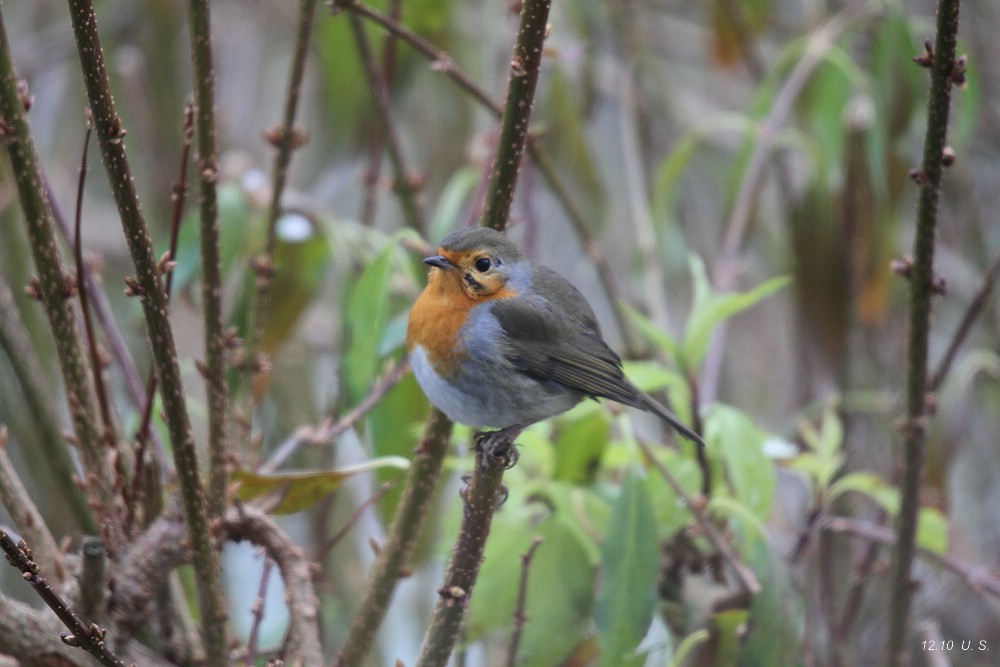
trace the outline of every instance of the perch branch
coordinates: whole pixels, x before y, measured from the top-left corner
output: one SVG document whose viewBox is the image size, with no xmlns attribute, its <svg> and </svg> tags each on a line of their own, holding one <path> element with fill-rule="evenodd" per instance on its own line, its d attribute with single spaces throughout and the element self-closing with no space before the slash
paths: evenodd
<svg viewBox="0 0 1000 667">
<path fill-rule="evenodd" d="M 960 0 L 939 0 L 937 10 L 937 29 L 932 66 L 925 141 L 919 181 L 920 185 L 910 282 L 910 304 L 907 355 L 906 416 L 903 428 L 901 503 L 896 523 L 897 537 L 893 560 L 886 655 L 888 664 L 903 667 L 908 653 L 907 637 L 913 589 L 910 578 L 915 544 L 925 452 L 927 409 L 927 372 L 931 301 L 933 294 L 935 241 L 938 203 L 943 170 L 942 157 L 945 148 L 952 86 L 957 65 L 955 58 Z"/>
</svg>

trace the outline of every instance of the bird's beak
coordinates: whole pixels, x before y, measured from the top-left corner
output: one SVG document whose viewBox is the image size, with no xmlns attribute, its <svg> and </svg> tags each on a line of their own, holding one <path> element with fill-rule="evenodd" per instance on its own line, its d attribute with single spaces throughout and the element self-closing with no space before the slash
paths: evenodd
<svg viewBox="0 0 1000 667">
<path fill-rule="evenodd" d="M 457 267 L 445 257 L 441 255 L 437 255 L 424 258 L 423 262 L 427 264 L 444 270 L 449 270 Z"/>
</svg>

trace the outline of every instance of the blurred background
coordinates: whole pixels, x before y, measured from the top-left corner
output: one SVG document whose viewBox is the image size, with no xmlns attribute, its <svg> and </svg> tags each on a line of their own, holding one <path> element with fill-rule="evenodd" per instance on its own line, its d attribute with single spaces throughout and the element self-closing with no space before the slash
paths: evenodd
<svg viewBox="0 0 1000 667">
<path fill-rule="evenodd" d="M 911 251 L 917 190 L 907 173 L 921 161 L 928 76 L 912 60 L 934 34 L 933 2 L 556 0 L 536 98 L 532 131 L 579 216 L 575 221 L 536 164 L 524 161 L 509 234 L 583 290 L 637 382 L 668 390 L 680 414 L 703 410 L 715 457 L 725 460 L 717 488 L 753 510 L 767 545 L 744 555 L 762 576 L 774 603 L 751 609 L 738 658 L 727 663 L 721 643 L 690 657 L 690 664 L 826 665 L 872 664 L 884 647 L 888 550 L 869 554 L 866 541 L 837 535 L 824 562 L 807 530 L 810 514 L 820 510 L 878 524 L 892 511 L 905 371 L 907 283 L 889 267 Z M 394 136 L 417 195 L 418 215 L 407 217 L 387 151 L 387 138 L 347 15 L 319 6 L 298 118 L 309 139 L 294 155 L 279 228 L 279 273 L 261 342 L 274 366 L 257 388 L 256 445 L 238 456 L 241 467 L 255 468 L 296 433 L 355 407 L 401 352 L 407 309 L 424 283 L 423 251 L 452 229 L 477 221 L 496 137 L 496 118 L 417 51 L 367 24 L 367 36 L 388 84 Z M 468 629 L 468 664 L 494 664 L 509 617 L 483 611 L 510 579 L 534 527 L 547 535 L 553 576 L 579 577 L 579 585 L 549 585 L 578 597 L 577 614 L 533 615 L 537 635 L 524 664 L 583 665 L 595 632 L 590 616 L 605 521 L 635 452 L 628 439 L 655 432 L 642 417 L 587 405 L 525 435 L 521 465 L 507 476 L 512 498 L 500 515 Z M 249 258 L 261 252 L 274 150 L 262 135 L 281 120 L 295 38 L 295 2 L 221 0 L 212 3 L 221 173 L 219 185 L 227 318 L 237 326 L 245 319 Z M 940 386 L 930 434 L 924 504 L 935 523 L 920 543 L 982 572 L 1000 567 L 1000 307 L 989 295 Z M 1000 110 L 999 3 L 962 6 L 959 52 L 969 57 L 967 85 L 954 91 L 949 139 L 957 157 L 942 190 L 936 268 L 948 291 L 934 302 L 930 360 L 934 372 L 1000 251 Z M 185 4 L 172 0 L 110 0 L 96 3 L 100 28 L 135 180 L 159 253 L 167 248 L 173 186 L 179 170 L 184 106 L 192 91 Z M 74 209 L 85 123 L 85 95 L 65 2 L 39 0 L 3 6 L 16 66 L 35 97 L 29 120 L 57 204 L 67 217 Z M 327 645 L 339 645 L 372 556 L 367 542 L 382 537 L 401 484 L 398 471 L 352 478 L 323 501 L 282 521 L 306 550 L 318 552 L 385 480 L 398 482 L 326 556 L 320 587 Z M 404 0 L 372 2 L 440 49 L 490 98 L 502 101 L 518 17 L 511 1 Z M 920 562 L 915 610 L 914 665 L 1000 665 L 1000 608 L 995 597 L 942 568 Z M 414 660 L 458 518 L 458 475 L 470 468 L 461 429 L 448 483 L 415 564 L 418 574 L 402 584 L 371 665 Z M 92 144 L 82 215 L 85 252 L 99 267 L 117 321 L 143 374 L 150 364 L 139 307 L 121 293 L 131 265 L 99 154 Z M 389 453 L 409 457 L 427 412 L 426 401 L 408 376 L 368 416 L 334 442 L 301 447 L 285 469 L 326 469 Z M 11 428 L 9 451 L 57 536 L 80 534 L 57 478 L 31 444 L 38 431 L 14 381 L 0 381 L 0 420 Z M 49 381 L 58 388 L 59 375 L 43 313 L 21 290 L 33 272 L 15 190 L 6 174 L 0 181 L 0 267 Z M 200 324 L 195 187 L 182 230 L 173 314 L 191 408 L 204 443 L 204 391 L 193 361 L 204 357 Z M 657 617 L 642 644 L 649 664 L 666 664 L 680 640 L 718 613 L 704 608 L 718 582 L 692 571 L 679 593 L 659 591 Z M 774 288 L 700 336 L 701 353 L 687 369 L 648 328 L 685 341 L 701 288 L 716 294 L 745 293 L 764 283 Z M 226 548 L 235 629 L 244 632 L 261 565 L 253 549 Z M 597 517 L 593 535 L 576 520 L 555 526 L 550 518 L 582 488 Z M 267 642 L 280 643 L 284 620 L 278 577 L 273 577 L 265 625 Z M 838 478 L 862 471 L 842 495 L 804 454 L 832 461 Z M 138 423 L 113 368 L 108 372 L 122 424 Z M 664 543 L 687 521 L 679 510 L 657 518 Z M 12 572 L 0 572 L 4 593 L 31 600 Z M 925 650 L 928 639 L 956 642 L 940 664 Z M 699 485 L 689 457 L 676 467 L 693 490 Z M 592 458 L 568 464 L 564 452 L 582 443 Z M 728 430 L 755 455 L 721 443 Z M 857 613 L 839 625 L 829 619 L 853 605 Z M 12 376 L 0 353 L 0 379 Z M 612 280 L 594 262 L 596 247 Z"/>
</svg>

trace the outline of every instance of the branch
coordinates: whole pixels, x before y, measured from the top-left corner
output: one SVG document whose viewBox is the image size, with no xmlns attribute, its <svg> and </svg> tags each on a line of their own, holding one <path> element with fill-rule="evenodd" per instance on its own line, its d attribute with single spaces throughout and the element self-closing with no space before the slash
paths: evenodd
<svg viewBox="0 0 1000 667">
<path fill-rule="evenodd" d="M 4 609 L 0 617 L 0 653 L 10 655 L 17 659 L 17 667 L 51 667 L 56 666 L 93 667 L 94 659 L 88 654 L 55 639 L 58 628 L 56 619 L 45 609 L 35 609 L 23 603 L 0 594 L 0 608 Z M 174 667 L 172 663 L 142 644 L 133 641 L 123 654 L 129 661 L 147 667 Z"/>
<path fill-rule="evenodd" d="M 535 536 L 529 548 L 521 557 L 522 565 L 513 620 L 513 630 L 508 651 L 507 662 L 507 667 L 517 667 L 517 655 L 524 626 L 528 618 L 526 613 L 527 583 L 531 565 L 535 553 L 544 540 L 539 536 Z"/>
<path fill-rule="evenodd" d="M 691 512 L 705 535 L 734 570 L 744 589 L 753 595 L 761 591 L 761 586 L 752 570 L 742 562 L 733 550 L 731 546 L 698 504 L 689 496 L 683 487 L 669 470 L 662 464 L 648 445 L 640 440 L 638 443 L 645 456 L 683 502 L 685 507 Z"/>
<path fill-rule="evenodd" d="M 906 643 L 913 589 L 910 576 L 914 553 L 924 460 L 927 413 L 927 365 L 931 302 L 934 278 L 934 258 L 937 211 L 943 167 L 942 158 L 945 148 L 952 87 L 956 82 L 958 64 L 955 58 L 960 0 L 939 0 L 937 12 L 937 37 L 934 46 L 926 131 L 922 164 L 918 181 L 920 187 L 910 284 L 910 308 L 907 363 L 906 422 L 903 428 L 903 473 L 900 510 L 897 520 L 898 537 L 894 554 L 889 615 L 890 624 L 887 642 L 887 664 L 903 666 L 908 652 Z"/>
<path fill-rule="evenodd" d="M 140 296 L 150 339 L 170 438 L 173 448 L 195 569 L 199 573 L 196 583 L 209 664 L 220 665 L 226 662 L 225 611 L 222 599 L 219 564 L 210 533 L 205 497 L 200 478 L 197 455 L 184 393 L 166 296 L 125 150 L 122 121 L 116 112 L 104 61 L 92 0 L 69 0 L 71 17 L 84 79 L 104 162 L 136 272 L 130 291 Z"/>
<path fill-rule="evenodd" d="M 281 126 L 267 132 L 265 137 L 276 149 L 272 171 L 272 191 L 267 217 L 267 230 L 264 250 L 260 256 L 252 260 L 251 266 L 256 275 L 256 289 L 252 291 L 244 336 L 244 360 L 237 398 L 237 421 L 240 432 L 238 439 L 241 446 L 248 447 L 251 441 L 254 396 L 253 389 L 254 379 L 261 365 L 258 361 L 258 347 L 270 296 L 270 288 L 276 268 L 274 258 L 277 241 L 276 226 L 282 210 L 281 206 L 293 151 L 303 145 L 307 139 L 306 133 L 295 126 L 302 83 L 314 19 L 316 0 L 300 0 L 295 50 L 292 63 Z"/>
<path fill-rule="evenodd" d="M 394 190 L 401 204 L 407 224 L 410 228 L 420 231 L 425 229 L 423 212 L 421 208 L 415 182 L 406 166 L 396 127 L 391 114 L 389 93 L 386 80 L 376 63 L 375 56 L 363 24 L 358 14 L 353 12 L 350 15 L 350 23 L 373 97 L 379 118 L 386 148 L 394 174 L 395 185 Z"/>
<path fill-rule="evenodd" d="M 375 407 L 378 403 L 410 370 L 409 362 L 405 361 L 390 368 L 382 378 L 376 381 L 369 393 L 357 406 L 332 423 L 325 423 L 318 428 L 303 427 L 279 446 L 259 468 L 257 472 L 272 472 L 282 465 L 306 442 L 318 444 L 331 442 L 352 427 Z"/>
<path fill-rule="evenodd" d="M 80 528 L 90 534 L 96 534 L 99 529 L 79 485 L 73 482 L 76 471 L 60 425 L 61 420 L 54 403 L 53 393 L 47 385 L 45 373 L 40 369 L 38 358 L 28 338 L 9 287 L 0 276 L 0 349 L 4 350 L 23 397 L 39 434 L 34 443 L 48 465 L 54 478 L 60 482 L 53 491 L 64 495 L 68 506 Z"/>
<path fill-rule="evenodd" d="M 364 663 L 398 582 L 403 574 L 426 517 L 448 447 L 453 424 L 439 411 L 434 409 L 426 424 L 423 437 L 415 453 L 404 490 L 385 542 L 378 554 L 369 574 L 363 597 L 356 610 L 350 631 L 333 664 L 337 667 L 353 667 Z"/>
<path fill-rule="evenodd" d="M 452 653 L 478 576 L 486 541 L 495 511 L 504 494 L 502 482 L 503 467 L 490 463 L 481 452 L 476 458 L 476 470 L 470 484 L 463 492 L 464 514 L 458 537 L 452 551 L 452 557 L 442 585 L 438 590 L 439 597 L 426 633 L 416 667 L 443 667 Z"/>
<path fill-rule="evenodd" d="M 88 627 L 84 622 L 60 595 L 51 587 L 32 558 L 32 552 L 23 540 L 16 544 L 3 528 L 0 528 L 0 547 L 11 564 L 22 572 L 22 578 L 33 587 L 41 598 L 72 633 L 61 633 L 62 642 L 68 645 L 80 648 L 94 656 L 101 664 L 111 667 L 125 667 L 124 663 L 111 651 L 105 639 L 105 630 L 93 623 Z"/>
<path fill-rule="evenodd" d="M 976 320 L 984 308 L 993 289 L 997 276 L 1000 271 L 1000 254 L 992 262 L 988 268 L 973 299 L 966 310 L 949 344 L 936 369 L 928 381 L 928 392 L 934 392 L 938 390 L 949 372 L 954 359 Z"/>
<path fill-rule="evenodd" d="M 223 520 L 223 527 L 228 539 L 236 541 L 247 540 L 264 549 L 269 557 L 276 562 L 283 578 L 290 621 L 289 633 L 286 645 L 288 653 L 284 658 L 287 664 L 299 663 L 307 667 L 318 667 L 324 664 L 322 649 L 319 638 L 318 615 L 319 602 L 313 586 L 311 566 L 302 551 L 274 521 L 259 509 L 249 506 L 241 505 L 228 510 Z"/>
<path fill-rule="evenodd" d="M 974 567 L 949 555 L 944 555 L 916 546 L 915 553 L 934 566 L 946 569 L 959 577 L 974 591 L 980 592 L 984 591 L 1000 599 L 1000 578 L 988 567 Z M 850 535 L 864 539 L 870 542 L 891 546 L 896 545 L 896 539 L 891 529 L 873 523 L 841 517 L 824 517 L 818 524 L 824 530 Z"/>
<path fill-rule="evenodd" d="M 62 560 L 62 555 L 45 521 L 14 468 L 6 449 L 8 434 L 6 425 L 0 425 L 0 505 L 6 510 L 18 532 L 28 541 L 35 546 L 36 558 L 44 570 L 53 574 L 58 585 L 64 581 L 66 574 Z"/>
<path fill-rule="evenodd" d="M 189 0 L 189 13 L 195 106 L 195 131 L 197 136 L 200 203 L 200 233 L 202 280 L 202 296 L 206 361 L 203 374 L 206 382 L 208 413 L 209 480 L 207 497 L 208 513 L 214 517 L 221 516 L 225 505 L 229 451 L 229 431 L 228 386 L 226 380 L 226 337 L 223 329 L 221 261 L 220 257 L 217 189 L 218 171 L 215 122 L 215 77 L 213 65 L 211 25 L 208 0 Z M 225 629 L 206 627 L 206 648 L 209 656 L 222 655 L 225 647 L 212 647 L 211 642 L 225 640 Z M 221 613 L 213 622 L 222 625 Z"/>
<path fill-rule="evenodd" d="M 72 419 L 76 441 L 87 477 L 84 482 L 92 499 L 98 503 L 101 513 L 110 513 L 114 506 L 114 493 L 106 468 L 100 432 L 96 420 L 96 405 L 90 380 L 90 370 L 68 298 L 71 291 L 63 266 L 59 247 L 56 241 L 52 213 L 46 194 L 41 186 L 41 174 L 13 64 L 5 23 L 0 10 L 0 132 L 11 166 L 11 175 L 17 187 L 38 275 L 37 283 L 32 288 L 41 299 L 51 328 L 67 395 L 68 408 Z"/>
</svg>

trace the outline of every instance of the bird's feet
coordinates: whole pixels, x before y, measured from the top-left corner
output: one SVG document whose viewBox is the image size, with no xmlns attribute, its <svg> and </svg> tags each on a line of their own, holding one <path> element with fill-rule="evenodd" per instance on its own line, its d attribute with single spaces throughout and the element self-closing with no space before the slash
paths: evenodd
<svg viewBox="0 0 1000 667">
<path fill-rule="evenodd" d="M 468 516 L 470 503 L 469 494 L 473 477 L 472 473 L 466 473 L 461 476 L 461 480 L 465 485 L 459 490 L 459 494 L 463 502 L 463 512 Z M 509 490 L 506 485 L 501 484 L 496 495 L 496 500 L 494 508 L 496 511 L 505 504 L 509 497 Z"/>
<path fill-rule="evenodd" d="M 483 455 L 483 465 L 491 467 L 498 466 L 505 470 L 513 468 L 519 460 L 519 455 L 514 441 L 524 428 L 520 424 L 495 431 L 477 433 L 475 437 L 475 451 Z"/>
</svg>

